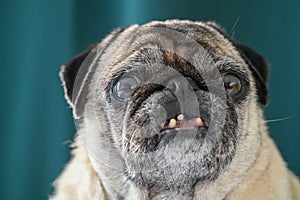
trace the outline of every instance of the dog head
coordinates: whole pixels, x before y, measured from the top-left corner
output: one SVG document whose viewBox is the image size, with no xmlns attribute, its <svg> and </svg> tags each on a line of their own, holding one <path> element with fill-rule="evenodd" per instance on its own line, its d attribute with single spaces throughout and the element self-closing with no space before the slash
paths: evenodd
<svg viewBox="0 0 300 200">
<path fill-rule="evenodd" d="M 66 97 L 72 108 L 79 130 L 92 158 L 93 165 L 100 176 L 108 176 L 107 172 L 117 171 L 130 182 L 150 188 L 166 188 L 191 187 L 200 181 L 214 181 L 229 167 L 239 150 L 244 148 L 246 137 L 259 137 L 257 131 L 262 116 L 258 112 L 268 101 L 267 86 L 268 64 L 261 56 L 249 48 L 236 43 L 226 36 L 219 26 L 211 22 L 198 22 L 171 20 L 163 22 L 152 22 L 142 26 L 134 25 L 127 28 L 115 30 L 102 41 L 79 55 L 63 66 L 60 76 L 64 84 Z M 109 170 L 105 169 L 96 165 L 109 166 Z"/>
</svg>

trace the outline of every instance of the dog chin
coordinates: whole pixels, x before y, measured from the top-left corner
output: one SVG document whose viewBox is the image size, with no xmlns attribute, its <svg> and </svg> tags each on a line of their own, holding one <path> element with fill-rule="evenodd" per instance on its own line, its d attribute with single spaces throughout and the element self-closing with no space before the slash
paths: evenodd
<svg viewBox="0 0 300 200">
<path fill-rule="evenodd" d="M 157 184 L 163 187 L 166 185 L 173 187 L 186 185 L 187 186 L 191 186 L 199 181 L 212 180 L 216 179 L 221 172 L 229 163 L 233 158 L 234 153 L 222 153 L 221 155 L 217 146 L 221 143 L 216 144 L 208 139 L 200 138 L 202 139 L 196 139 L 197 131 L 189 130 L 186 130 L 175 133 L 169 133 L 175 135 L 171 140 L 167 134 L 163 137 L 156 150 L 151 152 L 143 152 L 141 151 L 137 153 L 127 152 L 124 157 L 128 169 L 127 174 L 128 178 L 135 183 L 145 185 L 150 184 Z"/>
</svg>

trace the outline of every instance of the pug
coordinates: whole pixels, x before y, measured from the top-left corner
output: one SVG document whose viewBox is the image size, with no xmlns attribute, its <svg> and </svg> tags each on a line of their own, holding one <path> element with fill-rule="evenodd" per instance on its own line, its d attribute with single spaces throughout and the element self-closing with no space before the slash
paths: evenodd
<svg viewBox="0 0 300 200">
<path fill-rule="evenodd" d="M 74 58 L 62 67 L 60 75 L 64 87 L 66 100 L 72 106 L 75 123 L 78 131 L 73 146 L 73 157 L 55 183 L 55 192 L 51 199 L 56 199 L 149 200 L 167 199 L 190 200 L 218 200 L 263 199 L 267 200 L 284 199 L 300 199 L 300 186 L 298 178 L 288 169 L 273 141 L 269 136 L 262 109 L 268 102 L 268 94 L 267 85 L 269 66 L 264 58 L 249 47 L 239 44 L 231 39 L 220 26 L 213 22 L 194 22 L 186 20 L 169 20 L 164 22 L 154 21 L 141 26 L 133 25 L 127 28 L 114 30 L 107 37 Z"/>
</svg>

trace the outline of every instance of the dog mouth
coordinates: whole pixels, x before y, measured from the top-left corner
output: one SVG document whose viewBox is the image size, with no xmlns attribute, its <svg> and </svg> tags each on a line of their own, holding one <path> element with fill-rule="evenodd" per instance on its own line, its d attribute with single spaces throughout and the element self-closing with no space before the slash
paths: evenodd
<svg viewBox="0 0 300 200">
<path fill-rule="evenodd" d="M 177 133 L 181 131 L 188 130 L 194 130 L 200 128 L 207 130 L 208 129 L 208 125 L 207 124 L 201 117 L 191 117 L 185 116 L 182 114 L 180 114 L 176 116 L 178 117 L 174 117 L 167 119 L 165 123 L 162 123 L 160 127 L 161 127 L 160 131 L 156 134 L 157 141 L 160 142 L 164 136 L 168 133 Z"/>
</svg>

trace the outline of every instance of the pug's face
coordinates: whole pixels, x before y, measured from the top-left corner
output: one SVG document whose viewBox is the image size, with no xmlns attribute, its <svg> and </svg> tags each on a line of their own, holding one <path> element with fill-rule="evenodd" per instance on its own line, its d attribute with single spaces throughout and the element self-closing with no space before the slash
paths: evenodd
<svg viewBox="0 0 300 200">
<path fill-rule="evenodd" d="M 154 185 L 159 188 L 170 187 L 190 187 L 200 181 L 213 181 L 230 166 L 239 145 L 243 145 L 243 138 L 251 133 L 251 127 L 256 126 L 260 117 L 252 113 L 262 105 L 266 104 L 267 96 L 266 88 L 267 66 L 263 58 L 249 48 L 235 43 L 226 37 L 218 26 L 213 23 L 174 21 L 154 22 L 141 26 L 132 26 L 126 29 L 116 30 L 95 47 L 80 55 L 67 64 L 61 74 L 64 81 L 67 95 L 73 107 L 75 117 L 92 122 L 97 129 L 89 130 L 91 149 L 97 149 L 93 155 L 101 160 L 101 156 L 108 153 L 117 154 L 126 178 L 134 183 L 150 187 Z M 91 126 L 87 122 L 84 126 Z M 110 150 L 103 153 L 106 148 Z"/>
</svg>

